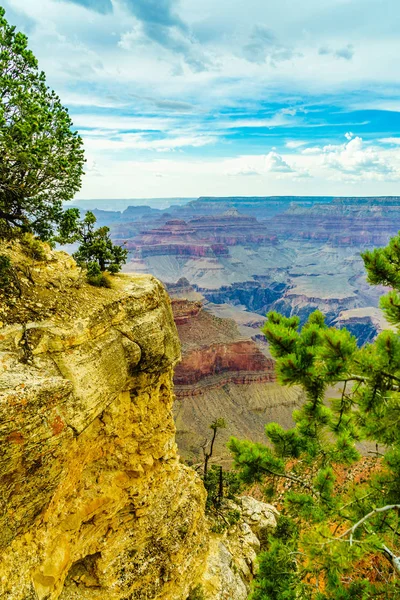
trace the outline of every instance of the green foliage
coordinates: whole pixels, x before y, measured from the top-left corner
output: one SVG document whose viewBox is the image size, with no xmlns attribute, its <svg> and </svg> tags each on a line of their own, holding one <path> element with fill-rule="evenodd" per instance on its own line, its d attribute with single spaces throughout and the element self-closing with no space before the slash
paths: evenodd
<svg viewBox="0 0 400 600">
<path fill-rule="evenodd" d="M 226 423 L 224 419 L 222 418 L 217 418 L 211 423 L 209 427 L 214 431 L 218 430 L 216 429 L 221 429 L 226 428 Z"/>
<path fill-rule="evenodd" d="M 88 211 L 83 220 L 79 221 L 79 211 L 76 212 L 77 209 L 68 209 L 64 214 L 60 229 L 60 236 L 58 239 L 64 242 L 68 241 L 70 242 L 79 240 L 81 243 L 77 251 L 73 256 L 79 265 L 88 269 L 88 277 L 89 281 L 93 282 L 98 280 L 98 276 L 106 270 L 113 274 L 119 272 L 122 266 L 126 261 L 128 254 L 128 250 L 119 246 L 113 244 L 109 235 L 109 227 L 101 227 L 95 230 L 96 217 L 92 212 Z"/>
<path fill-rule="evenodd" d="M 236 495 L 241 491 L 242 483 L 238 474 L 232 471 L 223 470 L 222 466 L 214 464 L 209 467 L 209 461 L 213 455 L 214 444 L 219 430 L 227 427 L 224 418 L 217 418 L 211 423 L 209 427 L 213 432 L 208 451 L 206 450 L 207 444 L 203 447 L 204 458 L 203 481 L 207 493 L 206 510 L 212 521 L 211 530 L 215 532 L 221 532 L 233 525 L 240 519 L 240 511 L 235 508 L 231 501 L 236 501 Z"/>
<path fill-rule="evenodd" d="M 95 228 L 96 218 L 92 211 L 87 211 L 85 216 L 81 221 L 79 209 L 73 208 L 64 211 L 60 219 L 59 230 L 56 241 L 62 244 L 80 242 L 80 246 L 73 256 L 79 265 L 87 269 L 87 280 L 93 285 L 101 287 L 110 287 L 110 283 L 106 276 L 104 276 L 104 271 L 114 274 L 120 271 L 123 264 L 125 264 L 128 256 L 128 250 L 120 246 L 113 244 L 109 234 L 110 229 L 106 227 Z"/>
<path fill-rule="evenodd" d="M 7 23 L 4 9 L 0 8 L 0 228 L 3 233 L 11 234 L 13 230 L 33 232 L 43 240 L 50 240 L 62 216 L 62 203 L 71 199 L 80 188 L 84 162 L 84 158 L 81 138 L 71 130 L 72 123 L 67 110 L 62 105 L 57 95 L 47 87 L 44 73 L 39 71 L 37 61 L 28 47 L 27 37 Z"/>
<path fill-rule="evenodd" d="M 259 560 L 260 570 L 254 587 L 254 591 L 251 597 L 252 600 L 297 600 L 299 597 L 296 591 L 296 563 L 291 552 L 286 544 L 277 539 L 270 540 L 270 550 L 261 554 Z"/>
<path fill-rule="evenodd" d="M 88 283 L 96 287 L 101 287 L 112 288 L 111 283 L 105 274 L 101 272 L 99 265 L 95 262 L 90 262 L 87 266 L 87 275 L 86 275 Z"/>
<path fill-rule="evenodd" d="M 8 256 L 0 254 L 0 290 L 4 293 L 9 290 L 12 283 L 12 271 L 11 262 Z"/>
<path fill-rule="evenodd" d="M 207 508 L 220 505 L 222 499 L 227 499 L 234 500 L 242 488 L 243 485 L 237 473 L 233 471 L 224 470 L 218 465 L 212 465 L 207 474 L 207 478 L 204 480 L 204 484 L 207 491 Z M 222 497 L 220 497 L 219 488 L 221 481 L 222 483 Z"/>
<path fill-rule="evenodd" d="M 294 427 L 287 430 L 274 423 L 266 425 L 267 445 L 232 439 L 229 444 L 240 478 L 247 483 L 256 481 L 263 482 L 270 498 L 278 491 L 283 497 L 283 514 L 295 525 L 296 533 L 284 534 L 279 527 L 270 540 L 270 548 L 260 556 L 260 569 L 252 598 L 256 600 L 283 600 L 308 597 L 313 600 L 342 600 L 357 598 L 400 597 L 399 577 L 400 529 L 400 335 L 400 235 L 391 240 L 387 247 L 364 253 L 363 257 L 370 283 L 394 288 L 380 301 L 386 318 L 398 331 L 383 331 L 373 343 L 358 349 L 355 338 L 346 330 L 327 327 L 320 312 L 313 313 L 301 329 L 297 317 L 290 318 L 271 312 L 263 329 L 276 363 L 277 376 L 280 384 L 302 386 L 305 397 L 304 405 L 293 413 Z M 362 482 L 356 484 L 337 482 L 337 473 L 349 467 L 360 458 L 356 445 L 360 440 L 369 440 L 384 450 L 379 469 L 366 472 Z M 327 398 L 331 386 L 336 386 L 336 398 Z M 373 578 L 369 564 L 378 559 Z"/>
<path fill-rule="evenodd" d="M 21 238 L 21 246 L 23 251 L 29 256 L 35 260 L 40 261 L 46 260 L 46 253 L 43 246 L 42 242 L 29 233 L 24 233 Z"/>
<path fill-rule="evenodd" d="M 260 576 L 257 578 L 251 600 L 264 600 L 267 598 L 273 600 L 294 600 L 299 597 L 296 593 L 297 572 L 296 555 L 298 548 L 298 538 L 299 534 L 297 526 L 294 520 L 281 515 L 277 520 L 277 526 L 274 532 L 268 536 L 268 544 L 269 548 L 267 552 L 262 552 L 259 557 L 260 571 Z"/>
<path fill-rule="evenodd" d="M 188 595 L 187 600 L 205 600 L 205 597 L 202 585 L 200 584 L 199 584 L 189 592 L 189 597 Z"/>
<path fill-rule="evenodd" d="M 0 295 L 7 301 L 12 299 L 16 296 L 21 297 L 21 286 L 16 272 L 9 257 L 0 253 Z"/>
</svg>

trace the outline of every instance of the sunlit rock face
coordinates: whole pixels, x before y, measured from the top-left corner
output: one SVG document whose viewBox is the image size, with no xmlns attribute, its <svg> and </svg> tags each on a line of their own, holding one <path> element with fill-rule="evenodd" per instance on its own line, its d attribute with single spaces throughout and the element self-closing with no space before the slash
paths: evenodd
<svg viewBox="0 0 400 600">
<path fill-rule="evenodd" d="M 48 251 L 48 262 L 30 264 L 30 281 L 24 279 L 23 270 L 19 271 L 24 286 L 28 289 L 23 325 L 12 310 L 0 331 L 0 596 L 8 600 L 139 599 L 183 600 L 203 569 L 208 546 L 204 512 L 205 491 L 198 477 L 178 461 L 172 412 L 172 368 L 180 358 L 180 348 L 168 298 L 162 286 L 151 276 L 118 276 L 113 279 L 113 289 L 95 289 L 82 282 L 79 271 L 69 256 Z M 17 268 L 21 269 L 21 257 L 15 255 Z"/>
<path fill-rule="evenodd" d="M 268 536 L 276 528 L 278 512 L 274 506 L 255 500 L 253 497 L 243 496 L 234 503 L 231 503 L 231 508 L 240 512 L 240 519 L 236 525 L 230 528 L 221 535 L 211 534 L 210 549 L 207 557 L 206 568 L 201 581 L 201 589 L 203 593 L 204 600 L 247 600 L 251 587 L 251 583 L 258 567 L 257 560 L 257 555 L 260 549 L 264 549 Z"/>
</svg>

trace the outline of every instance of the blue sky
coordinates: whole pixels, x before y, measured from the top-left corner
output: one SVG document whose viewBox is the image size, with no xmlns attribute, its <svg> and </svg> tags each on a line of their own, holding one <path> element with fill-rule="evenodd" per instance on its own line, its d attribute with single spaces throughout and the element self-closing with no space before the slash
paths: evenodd
<svg viewBox="0 0 400 600">
<path fill-rule="evenodd" d="M 118 198 L 217 195 L 319 194 L 324 195 L 400 195 L 400 38 L 398 34 L 400 2 L 395 0 L 177 0 L 0 0 L 9 21 L 28 34 L 30 43 L 50 84 L 69 108 L 74 124 L 84 138 L 88 164 L 80 198 Z"/>
</svg>

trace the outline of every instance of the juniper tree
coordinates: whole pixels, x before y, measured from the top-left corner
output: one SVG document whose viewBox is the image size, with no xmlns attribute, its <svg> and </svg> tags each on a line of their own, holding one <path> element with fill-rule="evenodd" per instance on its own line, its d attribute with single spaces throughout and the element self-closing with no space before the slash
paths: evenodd
<svg viewBox="0 0 400 600">
<path fill-rule="evenodd" d="M 301 329 L 297 317 L 286 317 L 271 311 L 263 330 L 275 358 L 278 381 L 283 385 L 301 385 L 305 398 L 303 406 L 293 413 L 294 427 L 287 430 L 275 423 L 268 424 L 265 429 L 269 445 L 231 438 L 230 448 L 242 479 L 247 482 L 261 481 L 271 499 L 279 491 L 283 495 L 281 520 L 271 542 L 269 551 L 261 555 L 259 571 L 252 598 L 256 600 L 288 600 L 298 598 L 321 600 L 334 600 L 400 597 L 400 530 L 399 526 L 400 490 L 400 236 L 395 236 L 386 247 L 363 254 L 369 282 L 374 285 L 383 284 L 393 289 L 381 299 L 381 306 L 392 328 L 381 332 L 374 342 L 358 349 L 355 338 L 346 330 L 327 327 L 320 312 L 313 313 Z M 376 444 L 376 468 L 363 473 L 364 482 L 344 484 L 337 475 L 361 459 L 356 444 L 363 439 Z M 332 385 L 338 393 L 330 398 Z"/>
<path fill-rule="evenodd" d="M 30 231 L 46 241 L 51 238 L 62 216 L 62 202 L 71 200 L 80 187 L 83 172 L 84 158 L 81 138 L 72 129 L 72 122 L 67 109 L 63 107 L 59 98 L 47 85 L 44 73 L 39 70 L 37 60 L 29 49 L 26 36 L 18 32 L 5 20 L 5 10 L 0 6 L 0 217 L 0 234 L 4 236 L 13 232 Z"/>
<path fill-rule="evenodd" d="M 81 221 L 79 209 L 75 208 L 70 208 L 65 211 L 62 216 L 59 227 L 59 234 L 56 239 L 62 243 L 67 243 L 80 242 L 79 248 L 73 255 L 79 265 L 86 268 L 88 272 L 88 278 L 94 284 L 102 282 L 101 275 L 104 271 L 108 271 L 114 274 L 120 271 L 123 264 L 125 265 L 128 254 L 128 250 L 118 245 L 113 244 L 109 234 L 110 229 L 105 226 L 95 229 L 96 217 L 91 211 L 87 211 L 85 216 Z"/>
</svg>

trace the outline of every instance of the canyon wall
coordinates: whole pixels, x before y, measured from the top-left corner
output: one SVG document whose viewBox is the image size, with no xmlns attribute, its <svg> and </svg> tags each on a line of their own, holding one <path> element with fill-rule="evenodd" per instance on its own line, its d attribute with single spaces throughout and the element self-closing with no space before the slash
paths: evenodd
<svg viewBox="0 0 400 600">
<path fill-rule="evenodd" d="M 205 491 L 196 474 L 178 461 L 172 412 L 172 370 L 181 355 L 169 301 L 163 287 L 151 276 L 114 276 L 111 289 L 96 289 L 83 283 L 80 272 L 69 255 L 49 252 L 45 263 L 33 262 L 8 248 L 24 290 L 24 300 L 0 298 L 1 325 L 0 335 L 0 597 L 9 600 L 119 600 L 136 599 L 185 600 L 204 569 L 209 543 L 204 514 Z"/>
<path fill-rule="evenodd" d="M 327 323 L 332 326 L 342 311 L 377 308 L 383 290 L 367 285 L 364 266 L 360 254 L 368 248 L 385 245 L 391 237 L 397 233 L 397 220 L 400 198 L 337 198 L 321 197 L 217 198 L 205 197 L 188 203 L 182 207 L 170 207 L 167 214 L 160 211 L 158 218 L 144 224 L 138 236 L 135 222 L 131 233 L 126 232 L 130 258 L 126 269 L 152 273 L 168 284 L 183 277 L 210 302 L 242 307 L 264 316 L 269 310 L 276 310 L 288 316 L 297 314 L 303 324 L 313 310 L 319 309 L 326 315 Z M 365 323 L 348 323 L 361 345 L 374 338 L 378 332 L 373 322 Z"/>
<path fill-rule="evenodd" d="M 265 423 L 277 420 L 283 427 L 292 425 L 292 412 L 303 401 L 299 389 L 281 387 L 275 380 L 274 363 L 265 346 L 251 338 L 257 337 L 259 328 L 241 327 L 231 318 L 221 318 L 212 314 L 210 305 L 203 308 L 201 302 L 173 298 L 172 305 L 174 316 L 182 346 L 182 361 L 176 368 L 174 378 L 176 397 L 174 411 L 177 428 L 177 439 L 180 451 L 187 460 L 200 461 L 202 456 L 202 446 L 209 436 L 209 426 L 215 419 L 224 418 L 227 427 L 219 431 L 215 446 L 215 456 L 220 461 L 231 461 L 226 444 L 231 435 L 265 443 Z M 176 286 L 172 286 L 175 294 L 182 293 Z M 189 291 L 186 285 L 183 294 Z"/>
</svg>

